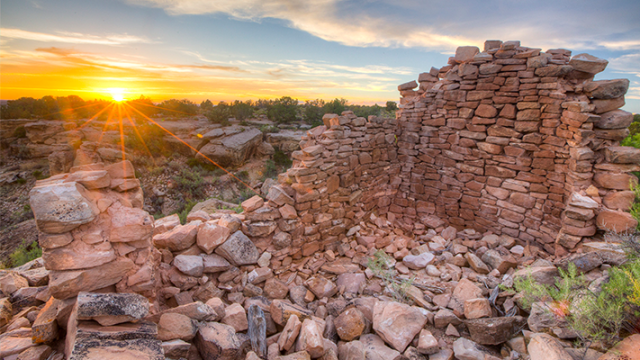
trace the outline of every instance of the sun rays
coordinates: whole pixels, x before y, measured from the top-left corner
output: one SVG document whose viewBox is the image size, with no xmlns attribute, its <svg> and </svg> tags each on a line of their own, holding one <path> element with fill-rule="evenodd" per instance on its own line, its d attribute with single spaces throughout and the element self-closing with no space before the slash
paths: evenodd
<svg viewBox="0 0 640 360">
<path fill-rule="evenodd" d="M 254 193 L 257 194 L 254 189 L 229 171 L 169 130 L 164 127 L 156 121 L 135 107 L 141 105 L 169 111 L 183 115 L 187 115 L 179 111 L 169 109 L 162 107 L 127 100 L 125 96 L 127 90 L 123 89 L 110 89 L 113 100 L 110 104 L 101 110 L 74 130 L 80 132 L 83 128 L 108 111 L 106 115 L 107 119 L 102 127 L 102 130 L 98 139 L 98 146 L 102 143 L 105 134 L 112 125 L 118 127 L 119 137 L 119 146 L 123 161 L 127 159 L 126 147 L 125 140 L 126 136 L 136 136 L 140 141 L 151 160 L 155 165 L 155 160 L 135 121 L 131 114 L 137 114 L 141 118 L 159 128 L 189 148 L 204 159 L 222 170 L 234 179 L 249 189 Z M 125 118 L 133 130 L 133 134 L 125 134 Z"/>
</svg>

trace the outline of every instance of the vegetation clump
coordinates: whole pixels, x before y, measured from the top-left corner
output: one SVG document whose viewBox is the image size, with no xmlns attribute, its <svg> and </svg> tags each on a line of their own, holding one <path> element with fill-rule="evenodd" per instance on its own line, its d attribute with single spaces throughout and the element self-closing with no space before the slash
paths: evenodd
<svg viewBox="0 0 640 360">
<path fill-rule="evenodd" d="M 383 280 L 387 288 L 390 292 L 394 299 L 400 302 L 408 303 L 409 299 L 407 294 L 414 281 L 414 278 L 408 279 L 397 279 L 397 273 L 394 267 L 395 261 L 382 250 L 378 250 L 374 253 L 373 257 L 368 260 L 367 266 L 373 273 L 377 277 Z"/>
<path fill-rule="evenodd" d="M 9 255 L 10 260 L 10 264 L 7 264 L 11 267 L 17 267 L 42 256 L 42 250 L 39 246 L 37 241 L 33 241 L 32 243 L 28 244 L 23 240 L 23 242 L 13 253 Z"/>
</svg>

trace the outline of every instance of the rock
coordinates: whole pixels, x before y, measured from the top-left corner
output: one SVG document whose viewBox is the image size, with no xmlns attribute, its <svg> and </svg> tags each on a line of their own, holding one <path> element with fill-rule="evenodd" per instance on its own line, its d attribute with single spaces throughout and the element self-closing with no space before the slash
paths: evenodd
<svg viewBox="0 0 640 360">
<path fill-rule="evenodd" d="M 498 251 L 490 249 L 485 252 L 482 256 L 482 261 L 487 264 L 492 268 L 498 270 L 502 274 L 506 273 L 510 268 L 516 268 L 517 264 L 517 260 L 509 254 L 505 255 L 500 254 Z"/>
<path fill-rule="evenodd" d="M 336 294 L 338 290 L 337 286 L 331 281 L 323 277 L 319 276 L 315 276 L 307 280 L 304 284 L 320 299 L 325 298 L 325 297 L 329 298 Z"/>
<path fill-rule="evenodd" d="M 555 285 L 557 278 L 559 275 L 557 268 L 554 266 L 543 266 L 539 267 L 534 267 L 522 269 L 515 272 L 513 276 L 514 280 L 518 278 L 524 277 L 531 276 L 536 282 L 548 285 Z"/>
<path fill-rule="evenodd" d="M 153 217 L 143 210 L 136 208 L 122 206 L 120 203 L 116 203 L 108 209 L 111 221 L 109 242 L 127 242 L 147 240 L 151 239 L 153 228 Z"/>
<path fill-rule="evenodd" d="M 605 148 L 605 157 L 606 161 L 613 163 L 620 164 L 640 164 L 640 150 L 632 147 L 624 146 L 610 146 Z"/>
<path fill-rule="evenodd" d="M 274 322 L 279 325 L 284 326 L 288 320 L 290 316 L 295 315 L 300 319 L 304 320 L 311 317 L 312 312 L 302 307 L 280 300 L 273 300 L 270 306 L 270 310 L 271 316 Z"/>
<path fill-rule="evenodd" d="M 225 310 L 225 314 L 221 322 L 234 328 L 236 332 L 240 332 L 244 331 L 248 329 L 248 325 L 247 316 L 243 307 L 239 303 L 235 303 L 228 306 Z"/>
<path fill-rule="evenodd" d="M 342 312 L 334 321 L 336 331 L 341 340 L 346 341 L 350 341 L 360 336 L 365 328 L 366 321 L 364 315 L 355 307 L 350 307 Z"/>
<path fill-rule="evenodd" d="M 433 336 L 431 332 L 425 329 L 422 329 L 419 336 L 417 350 L 422 354 L 428 354 L 426 355 L 434 354 L 438 352 L 440 347 L 437 339 Z"/>
<path fill-rule="evenodd" d="M 188 358 L 189 350 L 192 345 L 189 343 L 182 340 L 174 340 L 170 341 L 162 342 L 162 347 L 164 354 L 166 358 L 173 359 Z"/>
<path fill-rule="evenodd" d="M 217 247 L 225 242 L 228 238 L 231 232 L 229 228 L 215 224 L 211 222 L 205 222 L 199 226 L 197 236 L 197 241 L 198 247 L 207 254 L 211 254 L 215 249 Z"/>
<path fill-rule="evenodd" d="M 293 353 L 292 353 L 288 355 L 279 356 L 275 357 L 275 360 L 309 360 L 311 359 L 310 354 L 306 351 L 301 351 Z"/>
<path fill-rule="evenodd" d="M 596 209 L 600 206 L 599 205 L 596 201 L 586 196 L 580 195 L 579 193 L 573 192 L 575 193 L 572 193 L 569 199 L 568 204 L 575 207 L 587 209 Z"/>
<path fill-rule="evenodd" d="M 208 255 L 202 255 L 203 263 L 203 273 L 213 273 L 225 271 L 229 270 L 231 268 L 231 264 L 227 260 L 220 256 L 216 254 L 212 254 Z"/>
<path fill-rule="evenodd" d="M 31 330 L 26 328 L 21 328 L 21 329 L 10 331 L 12 332 L 6 332 L 0 336 L 0 358 L 6 359 L 10 359 L 10 355 L 17 355 L 21 353 L 29 348 L 35 346 L 32 342 L 31 335 Z"/>
<path fill-rule="evenodd" d="M 453 342 L 453 350 L 456 359 L 461 360 L 488 360 L 499 359 L 488 354 L 477 344 L 471 340 L 461 337 Z"/>
<path fill-rule="evenodd" d="M 461 279 L 455 287 L 450 301 L 448 307 L 458 314 L 463 314 L 465 301 L 482 297 L 482 290 L 472 282 L 467 279 Z"/>
<path fill-rule="evenodd" d="M 278 342 L 279 349 L 282 351 L 288 351 L 293 345 L 299 333 L 302 324 L 296 315 L 291 315 L 287 321 L 285 326 L 279 337 Z"/>
<path fill-rule="evenodd" d="M 249 199 L 244 201 L 241 205 L 244 211 L 244 212 L 249 213 L 247 212 L 252 212 L 260 208 L 264 205 L 264 201 L 260 196 L 256 195 Z"/>
<path fill-rule="evenodd" d="M 289 291 L 288 285 L 280 280 L 276 278 L 268 278 L 264 286 L 264 292 L 267 297 L 273 299 L 284 299 Z"/>
<path fill-rule="evenodd" d="M 475 299 L 469 299 L 464 302 L 464 314 L 466 319 L 477 319 L 485 317 L 491 317 L 492 313 L 491 306 L 489 300 L 485 298 L 479 298 Z"/>
<path fill-rule="evenodd" d="M 13 271 L 7 271 L 3 273 L 5 274 L 0 273 L 0 290 L 3 294 L 10 295 L 14 293 L 18 290 L 24 288 L 29 287 L 28 281 L 17 273 Z"/>
<path fill-rule="evenodd" d="M 569 263 L 573 263 L 576 267 L 579 272 L 585 273 L 590 271 L 602 265 L 603 263 L 602 257 L 598 253 L 594 252 L 588 252 L 586 253 L 574 254 L 555 262 L 555 265 L 562 269 L 566 271 L 568 268 Z"/>
<path fill-rule="evenodd" d="M 438 328 L 443 328 L 451 324 L 457 325 L 462 323 L 461 321 L 455 313 L 447 309 L 441 309 L 434 315 L 434 325 Z"/>
<path fill-rule="evenodd" d="M 248 235 L 254 237 L 265 237 L 269 235 L 274 232 L 277 227 L 277 223 L 273 221 L 261 221 L 259 222 L 243 223 L 242 231 Z"/>
<path fill-rule="evenodd" d="M 596 74 L 604 70 L 608 64 L 607 60 L 600 59 L 594 56 L 584 53 L 573 56 L 569 62 L 569 65 L 573 67 L 576 70 L 584 72 L 591 74 Z"/>
<path fill-rule="evenodd" d="M 50 274 L 49 288 L 51 295 L 58 299 L 65 299 L 76 296 L 81 291 L 91 291 L 103 288 L 118 283 L 128 272 L 134 268 L 133 262 L 127 258 L 121 258 L 103 265 L 89 269 L 68 271 L 52 271 Z"/>
<path fill-rule="evenodd" d="M 407 346 L 420 331 L 427 321 L 427 317 L 423 311 L 418 308 L 395 302 L 381 302 L 375 304 L 373 315 L 373 329 L 382 339 L 398 351 L 403 352 Z"/>
<path fill-rule="evenodd" d="M 66 343 L 67 358 L 71 360 L 90 359 L 143 359 L 164 360 L 160 341 L 155 339 L 157 335 L 157 328 L 155 324 L 143 321 L 136 323 L 127 323 L 114 326 L 103 327 L 92 322 L 82 321 L 69 327 Z M 69 321 L 75 323 L 74 318 Z"/>
<path fill-rule="evenodd" d="M 69 175 L 65 182 L 76 182 L 80 184 L 86 188 L 90 190 L 104 188 L 110 186 L 111 182 L 111 178 L 106 170 L 92 170 L 88 171 L 81 171 L 75 172 Z"/>
<path fill-rule="evenodd" d="M 158 325 L 158 339 L 162 341 L 175 340 L 177 339 L 185 341 L 189 341 L 195 337 L 197 329 L 192 320 L 192 319 L 184 315 L 176 313 L 166 313 L 161 316 Z"/>
<path fill-rule="evenodd" d="M 359 293 L 361 286 L 366 283 L 366 276 L 362 273 L 345 273 L 338 276 L 336 283 L 337 287 L 340 288 L 344 287 L 344 294 L 355 294 Z"/>
<path fill-rule="evenodd" d="M 321 330 L 318 327 L 317 323 L 311 319 L 305 319 L 302 323 L 296 347 L 296 351 L 307 351 L 312 358 L 320 358 L 324 353 L 324 343 Z"/>
<path fill-rule="evenodd" d="M 256 354 L 257 358 L 268 356 L 267 339 L 267 323 L 268 319 L 263 310 L 259 305 L 253 304 L 248 306 L 248 330 L 247 334 L 250 340 L 252 349 Z M 273 330 L 275 333 L 275 324 L 271 323 L 273 326 Z"/>
<path fill-rule="evenodd" d="M 191 211 L 187 216 L 186 222 L 189 223 L 198 220 L 204 223 L 210 220 L 211 220 L 209 215 L 206 211 L 202 210 L 199 210 L 195 211 Z"/>
<path fill-rule="evenodd" d="M 196 241 L 197 232 L 201 222 L 195 221 L 184 225 L 178 225 L 166 232 L 153 236 L 153 242 L 156 247 L 161 248 L 166 248 L 173 252 L 185 250 L 192 246 Z"/>
<path fill-rule="evenodd" d="M 118 162 L 114 163 L 105 167 L 105 169 L 109 174 L 112 179 L 116 179 L 135 178 L 135 170 L 133 164 L 128 160 Z"/>
<path fill-rule="evenodd" d="M 590 81 L 585 84 L 583 89 L 586 94 L 590 97 L 598 99 L 608 99 L 617 98 L 625 95 L 629 87 L 629 79 L 616 79 L 614 80 L 608 80 Z"/>
<path fill-rule="evenodd" d="M 38 345 L 40 346 L 35 346 L 28 349 L 24 351 L 18 356 L 17 360 L 47 360 L 53 351 L 53 350 L 50 346 L 46 345 Z"/>
<path fill-rule="evenodd" d="M 640 359 L 640 349 L 637 344 L 640 344 L 640 334 L 633 334 L 623 340 L 617 344 L 612 348 L 605 354 L 597 360 L 635 360 Z"/>
<path fill-rule="evenodd" d="M 236 231 L 221 245 L 216 248 L 215 252 L 226 259 L 234 266 L 255 264 L 259 257 L 260 253 L 252 241 L 240 231 Z"/>
<path fill-rule="evenodd" d="M 47 343 L 57 339 L 59 334 L 57 320 L 58 312 L 62 301 L 56 299 L 52 297 L 46 302 L 45 306 L 41 309 L 32 326 L 32 339 L 34 343 Z"/>
<path fill-rule="evenodd" d="M 453 360 L 453 351 L 449 349 L 443 349 L 438 352 L 429 356 L 429 360 Z"/>
<path fill-rule="evenodd" d="M 563 327 L 563 323 L 554 315 L 551 303 L 539 302 L 534 302 L 531 306 L 530 314 L 527 320 L 527 323 L 532 332 L 541 332 L 547 329 L 554 328 L 559 328 Z"/>
<path fill-rule="evenodd" d="M 207 144 L 200 149 L 196 157 L 204 161 L 208 158 L 215 162 L 221 166 L 231 166 L 235 167 L 240 166 L 252 155 L 262 142 L 263 133 L 258 129 L 253 127 L 249 127 L 238 133 L 221 139 L 213 139 Z"/>
<path fill-rule="evenodd" d="M 161 234 L 172 229 L 180 224 L 180 220 L 178 214 L 174 214 L 169 216 L 167 216 L 154 221 L 154 228 L 153 235 Z"/>
<path fill-rule="evenodd" d="M 86 191 L 81 185 L 74 182 L 69 183 L 60 183 L 48 184 L 34 187 L 29 193 L 31 209 L 33 210 L 37 226 L 40 231 L 47 233 L 57 234 L 66 232 L 72 230 L 81 225 L 93 221 L 100 211 L 94 204 L 81 194 Z"/>
<path fill-rule="evenodd" d="M 499 317 L 468 320 L 464 322 L 467 327 L 471 336 L 471 340 L 483 345 L 497 345 L 507 341 L 517 334 L 518 331 L 522 328 L 526 321 L 525 319 L 519 316 L 515 316 L 511 317 Z"/>
<path fill-rule="evenodd" d="M 0 298 L 0 328 L 3 327 L 9 323 L 12 317 L 12 310 L 13 308 L 11 303 L 7 297 L 3 297 L 5 298 Z"/>
<path fill-rule="evenodd" d="M 603 199 L 604 205 L 610 209 L 624 211 L 629 211 L 635 199 L 635 193 L 632 191 L 619 191 L 615 192 L 609 192 Z"/>
<path fill-rule="evenodd" d="M 419 255 L 408 255 L 403 258 L 403 263 L 409 268 L 414 270 L 418 270 L 426 268 L 436 257 L 430 252 L 425 252 Z"/>
<path fill-rule="evenodd" d="M 49 270 L 74 270 L 90 268 L 102 265 L 110 262 L 116 259 L 116 255 L 113 248 L 109 242 L 104 242 L 94 245 L 90 245 L 83 241 L 78 239 L 68 245 L 50 250 L 45 250 L 43 254 L 43 259 L 45 263 L 45 267 Z"/>
<path fill-rule="evenodd" d="M 479 53 L 479 48 L 474 46 L 461 46 L 456 49 L 454 60 L 459 63 L 471 61 L 475 55 Z"/>
<path fill-rule="evenodd" d="M 149 303 L 147 299 L 140 295 L 132 293 L 123 293 L 119 294 L 111 293 L 97 293 L 79 292 L 76 305 L 77 309 L 77 320 L 95 320 L 103 326 L 110 326 L 125 322 L 134 321 L 146 317 L 149 311 Z"/>
<path fill-rule="evenodd" d="M 638 225 L 638 221 L 630 214 L 622 211 L 604 210 L 597 215 L 596 224 L 599 229 L 620 234 L 634 231 Z"/>
<path fill-rule="evenodd" d="M 203 257 L 195 255 L 178 255 L 174 258 L 173 265 L 179 270 L 186 275 L 199 277 L 203 275 L 204 269 L 204 264 Z"/>
<path fill-rule="evenodd" d="M 465 258 L 473 269 L 475 271 L 480 274 L 487 274 L 491 271 L 490 270 L 486 264 L 479 258 L 475 255 L 469 252 L 464 255 Z"/>
<path fill-rule="evenodd" d="M 184 315 L 194 320 L 199 321 L 215 321 L 223 315 L 218 315 L 214 309 L 208 305 L 198 301 L 191 303 L 172 308 L 167 309 L 160 313 L 149 316 L 146 319 L 155 322 L 159 322 L 160 317 L 164 314 L 171 313 L 175 313 L 179 314 Z"/>
<path fill-rule="evenodd" d="M 545 334 L 534 334 L 531 339 L 527 348 L 531 360 L 573 360 L 573 358 L 567 353 L 559 342 L 549 335 Z"/>
<path fill-rule="evenodd" d="M 201 357 L 205 359 L 235 360 L 241 352 L 241 344 L 236 335 L 233 327 L 215 322 L 209 322 L 199 328 L 194 342 L 198 350 Z"/>
<path fill-rule="evenodd" d="M 633 121 L 633 114 L 623 110 L 618 109 L 616 110 L 609 111 L 600 114 L 600 118 L 594 122 L 594 126 L 601 129 L 626 129 Z"/>
</svg>

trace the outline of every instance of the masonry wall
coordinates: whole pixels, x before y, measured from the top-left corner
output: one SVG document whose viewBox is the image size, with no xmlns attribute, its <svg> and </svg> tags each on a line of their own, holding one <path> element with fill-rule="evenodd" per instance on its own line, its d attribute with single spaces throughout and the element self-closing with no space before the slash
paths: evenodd
<svg viewBox="0 0 640 360">
<path fill-rule="evenodd" d="M 628 187 L 637 180 L 628 172 L 640 170 L 640 150 L 618 146 L 627 135 L 633 115 L 621 110 L 629 83 L 626 79 L 593 81 L 594 75 L 606 69 L 607 61 L 583 53 L 572 57 L 569 50 L 559 49 L 546 51 L 523 47 L 517 42 L 486 41 L 483 53 L 476 47 L 460 47 L 445 67 L 420 74 L 418 80 L 400 85 L 401 101 L 396 121 L 373 118 L 366 120 L 347 112 L 341 116 L 326 114 L 324 126 L 313 129 L 301 143 L 302 151 L 294 153 L 295 166 L 279 178 L 283 187 L 293 200 L 300 219 L 302 237 L 294 236 L 294 246 L 306 255 L 339 239 L 368 212 L 380 215 L 406 231 L 421 235 L 425 228 L 442 228 L 449 225 L 509 235 L 524 242 L 536 244 L 549 252 L 559 254 L 574 249 L 583 238 L 595 235 L 597 230 L 623 232 L 632 231 L 637 223 L 628 213 L 634 198 Z"/>
</svg>

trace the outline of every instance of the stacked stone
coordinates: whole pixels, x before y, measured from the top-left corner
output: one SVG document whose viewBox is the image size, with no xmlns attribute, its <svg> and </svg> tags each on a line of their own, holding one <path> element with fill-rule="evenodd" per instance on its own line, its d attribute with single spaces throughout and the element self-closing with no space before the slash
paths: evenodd
<svg viewBox="0 0 640 360">
<path fill-rule="evenodd" d="M 366 213 L 376 208 L 381 214 L 387 211 L 389 203 L 388 185 L 390 174 L 400 167 L 391 163 L 396 161 L 395 140 L 395 120 L 373 117 L 367 119 L 355 116 L 350 110 L 340 115 L 326 113 L 323 118 L 324 125 L 309 130 L 301 142 L 301 150 L 293 152 L 294 165 L 286 173 L 279 176 L 280 185 L 271 187 L 267 196 L 268 203 L 262 212 L 272 211 L 267 208 L 278 208 L 280 215 L 273 237 L 273 259 L 276 265 L 320 251 L 328 246 L 336 250 L 340 241 L 346 239 L 345 232 Z M 255 215 L 247 215 L 250 221 Z"/>
<path fill-rule="evenodd" d="M 564 238 L 558 243 L 570 249 L 577 239 L 568 240 L 567 236 L 588 236 L 595 234 L 594 217 L 570 225 L 581 230 L 572 233 L 562 215 L 566 200 L 577 190 L 591 186 L 592 165 L 611 171 L 622 181 L 630 179 L 626 173 L 637 165 L 611 165 L 604 154 L 592 154 L 616 145 L 627 133 L 629 114 L 616 109 L 624 104 L 623 96 L 629 86 L 626 80 L 592 81 L 594 75 L 604 69 L 606 62 L 586 54 L 572 56 L 569 50 L 559 49 L 542 52 L 538 49 L 522 47 L 518 41 L 486 41 L 483 53 L 477 47 L 459 47 L 447 66 L 419 75 L 418 83 L 414 81 L 398 86 L 402 96 L 398 113 L 398 160 L 402 165 L 402 172 L 388 184 L 398 189 L 390 210 L 408 230 L 417 222 L 438 229 L 450 224 L 459 228 L 468 227 L 512 236 L 526 242 L 537 242 L 552 254 L 556 251 L 555 239 Z M 597 178 L 611 178 L 607 175 L 596 175 L 596 186 L 607 189 Z M 622 156 L 624 162 L 638 161 L 634 156 Z"/>
<path fill-rule="evenodd" d="M 56 175 L 44 180 L 38 181 L 30 193 L 30 202 L 39 232 L 39 243 L 43 251 L 44 267 L 50 271 L 49 295 L 61 300 L 74 297 L 81 291 L 107 290 L 114 292 L 136 292 L 153 297 L 155 289 L 154 259 L 158 257 L 151 244 L 153 218 L 143 209 L 143 195 L 139 180 L 135 178 L 133 166 L 128 160 L 110 165 L 94 164 L 72 168 L 70 173 Z"/>
</svg>

